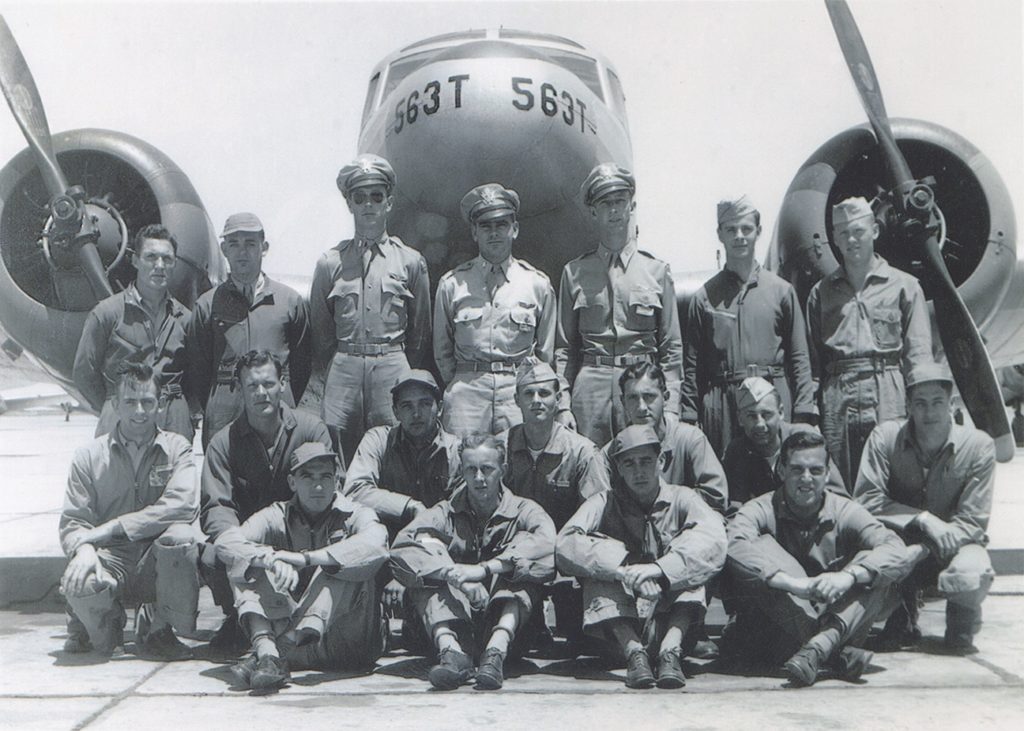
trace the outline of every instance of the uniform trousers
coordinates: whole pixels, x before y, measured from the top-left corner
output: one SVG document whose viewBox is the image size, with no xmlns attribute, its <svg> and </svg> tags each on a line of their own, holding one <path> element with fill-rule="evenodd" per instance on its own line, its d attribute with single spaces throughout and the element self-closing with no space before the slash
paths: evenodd
<svg viewBox="0 0 1024 731">
<path fill-rule="evenodd" d="M 516 378 L 515 373 L 457 372 L 445 391 L 442 415 L 442 423 L 445 430 L 460 437 L 476 432 L 494 435 L 522 422 L 522 415 L 515 401 L 515 388 Z"/>
<path fill-rule="evenodd" d="M 579 370 L 572 388 L 571 409 L 577 424 L 577 432 L 594 442 L 599 447 L 605 446 L 622 429 L 629 425 L 623 408 L 619 380 L 624 368 L 604 365 L 585 365 Z"/>
<path fill-rule="evenodd" d="M 346 461 L 350 462 L 358 445 L 366 431 L 375 426 L 394 425 L 398 422 L 393 414 L 391 389 L 399 378 L 410 370 L 405 352 L 398 351 L 377 356 L 364 356 L 338 352 L 334 356 L 327 374 L 321 408 L 321 418 L 339 440 L 339 446 L 345 454 Z"/>
</svg>

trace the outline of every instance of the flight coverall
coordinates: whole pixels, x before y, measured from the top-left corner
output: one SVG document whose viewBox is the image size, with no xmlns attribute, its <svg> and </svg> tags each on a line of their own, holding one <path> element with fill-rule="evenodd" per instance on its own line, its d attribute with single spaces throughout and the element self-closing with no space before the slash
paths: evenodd
<svg viewBox="0 0 1024 731">
<path fill-rule="evenodd" d="M 292 492 L 287 480 L 291 455 L 295 449 L 307 442 L 319 442 L 332 449 L 332 443 L 327 428 L 318 418 L 308 412 L 292 409 L 282 402 L 280 407 L 283 424 L 274 446 L 268 450 L 243 414 L 227 428 L 218 432 L 207 449 L 202 472 L 200 521 L 202 529 L 212 543 L 226 530 L 237 526 L 259 510 L 274 502 L 290 500 Z M 223 562 L 217 562 L 215 550 L 203 550 L 201 569 L 218 605 L 226 610 L 234 604 Z M 344 476 L 344 461 L 340 460 L 340 475 Z"/>
<path fill-rule="evenodd" d="M 729 504 L 729 488 L 726 478 L 726 472 L 703 432 L 695 426 L 681 422 L 671 424 L 663 423 L 664 435 L 662 439 L 660 462 L 662 479 L 669 484 L 686 486 L 695 490 L 707 504 L 720 514 L 724 514 Z M 612 461 L 609 454 L 610 445 L 606 445 L 597 453 L 595 469 L 591 471 L 592 478 L 599 481 L 598 485 L 590 490 L 591 493 L 610 488 Z"/>
<path fill-rule="evenodd" d="M 812 368 L 820 384 L 822 432 L 847 486 L 854 485 L 865 441 L 876 424 L 905 416 L 905 377 L 915 365 L 932 361 L 931 328 L 923 291 L 915 278 L 891 266 L 877 254 L 863 289 L 856 293 L 841 267 L 825 277 L 812 288 L 807 303 L 807 321 L 810 334 Z"/>
<path fill-rule="evenodd" d="M 841 630 L 839 646 L 862 644 L 874 622 L 885 619 L 899 603 L 898 583 L 912 569 L 906 547 L 897 535 L 850 498 L 825 491 L 821 509 L 811 520 L 801 520 L 789 510 L 781 488 L 746 502 L 726 526 L 729 542 L 726 587 L 729 604 L 737 609 L 736 641 L 750 656 L 776 663 L 786 660 L 829 621 Z M 781 570 L 794 577 L 813 577 L 826 572 L 836 572 L 859 565 L 872 573 L 872 583 L 856 586 L 831 605 L 825 606 L 767 586 L 769 580 Z"/>
<path fill-rule="evenodd" d="M 518 497 L 503 487 L 499 503 L 493 514 L 481 521 L 472 511 L 463 487 L 450 498 L 422 513 L 400 532 L 391 549 L 391 563 L 394 576 L 407 588 L 419 623 L 407 621 L 403 624 L 403 638 L 408 630 L 420 634 L 420 638 L 407 646 L 420 644 L 427 653 L 433 652 L 432 629 L 441 622 L 451 622 L 458 628 L 456 632 L 464 647 L 482 648 L 497 618 L 490 609 L 497 601 L 512 600 L 519 604 L 522 620 L 509 651 L 512 655 L 520 654 L 530 646 L 529 619 L 541 599 L 544 584 L 554 578 L 554 556 L 555 530 L 551 519 L 541 506 L 529 499 Z M 486 608 L 481 611 L 473 610 L 465 594 L 439 577 L 440 571 L 457 563 L 481 563 L 496 558 L 513 564 L 514 572 L 489 579 L 490 597 Z"/>
<path fill-rule="evenodd" d="M 319 640 L 298 646 L 288 645 L 284 656 L 292 669 L 369 669 L 383 652 L 384 636 L 375 576 L 388 559 L 387 532 L 372 510 L 338 495 L 332 507 L 317 517 L 308 516 L 296 498 L 272 504 L 249 517 L 242 525 L 225 530 L 216 541 L 217 558 L 227 566 L 239 618 L 251 614 L 268 619 L 277 638 L 290 630 L 315 632 Z M 299 584 L 291 593 L 275 591 L 265 569 L 251 566 L 257 558 L 268 562 L 275 550 L 299 552 L 326 549 L 337 565 L 299 568 Z"/>
<path fill-rule="evenodd" d="M 364 433 L 372 427 L 395 424 L 390 390 L 398 378 L 412 368 L 429 369 L 431 325 L 429 277 L 423 256 L 394 237 L 385 235 L 378 241 L 345 240 L 326 252 L 316 263 L 310 295 L 310 321 L 315 362 L 326 369 L 326 379 L 320 414 L 327 425 L 339 434 L 341 447 L 350 461 Z"/>
<path fill-rule="evenodd" d="M 197 534 L 190 524 L 197 516 L 199 499 L 190 443 L 174 432 L 158 431 L 153 442 L 143 448 L 135 461 L 117 427 L 76 450 L 71 464 L 59 527 L 61 547 L 70 559 L 79 548 L 82 533 L 116 518 L 128 541 L 95 549 L 102 567 L 116 582 L 116 588 L 100 585 L 94 574 L 81 594 L 65 596 L 69 607 L 68 634 L 80 637 L 87 635 L 94 647 L 110 649 L 119 644 L 126 618 L 123 606 L 153 602 L 154 617 L 168 621 L 178 632 L 187 634 L 195 631 L 199 588 Z"/>
<path fill-rule="evenodd" d="M 431 443 L 419 449 L 405 434 L 401 425 L 373 427 L 365 434 L 357 449 L 345 477 L 343 494 L 352 500 L 373 509 L 388 529 L 390 540 L 394 539 L 400 529 L 404 528 L 410 520 L 408 509 L 411 502 L 415 500 L 429 508 L 450 497 L 462 480 L 460 468 L 459 439 L 440 428 Z"/>
<path fill-rule="evenodd" d="M 662 594 L 653 610 L 655 617 L 667 614 L 675 604 L 691 604 L 703 618 L 706 597 L 705 586 L 723 567 L 726 555 L 726 536 L 722 519 L 693 489 L 661 481 L 659 493 L 651 507 L 646 510 L 620 481 L 616 480 L 612 488 L 589 497 L 559 533 L 556 544 L 557 569 L 563 574 L 577 577 L 584 589 L 584 626 L 591 634 L 602 635 L 602 622 L 619 618 L 640 619 L 636 598 L 628 594 L 615 573 L 623 565 L 654 562 L 663 570 Z M 647 645 L 656 640 L 645 632 L 644 640 Z"/>
<path fill-rule="evenodd" d="M 981 605 L 994 579 L 994 571 L 987 550 L 987 528 L 992 506 L 995 468 L 994 443 L 988 435 L 972 427 L 952 424 L 948 441 L 930 465 L 919 459 L 911 422 L 891 421 L 876 427 L 867 441 L 854 493 L 856 499 L 884 524 L 899 532 L 908 543 L 930 543 L 913 521 L 921 512 L 926 511 L 953 525 L 959 549 L 951 557 L 941 559 L 937 550 L 926 560 L 918 565 L 903 585 L 904 591 L 912 595 L 918 587 L 935 586 L 946 599 L 947 632 L 974 635 L 981 626 Z"/>
<path fill-rule="evenodd" d="M 738 419 L 734 389 L 747 377 L 759 376 L 774 384 L 782 399 L 784 414 L 792 420 L 813 421 L 817 415 L 805 324 L 800 305 L 793 286 L 773 273 L 757 265 L 746 283 L 730 269 L 723 269 L 705 283 L 690 301 L 683 347 L 683 371 L 680 418 L 691 423 L 700 423 L 717 454 L 721 456 L 731 440 L 742 433 Z"/>
<path fill-rule="evenodd" d="M 184 333 L 191 312 L 169 295 L 165 300 L 159 323 L 155 323 L 150 317 L 135 286 L 131 284 L 123 291 L 110 296 L 97 304 L 86 319 L 75 357 L 72 376 L 75 384 L 91 407 L 100 413 L 95 436 L 108 433 L 117 423 L 117 415 L 111 400 L 116 392 L 119 367 L 125 362 L 145 362 L 153 368 L 164 407 L 158 417 L 157 427 L 183 435 L 191 443 L 194 433 L 184 387 L 186 368 Z"/>
<path fill-rule="evenodd" d="M 517 367 L 527 359 L 534 358 L 554 365 L 555 295 L 547 276 L 526 262 L 510 257 L 493 272 L 491 263 L 479 256 L 446 273 L 439 282 L 434 311 L 434 357 L 439 372 L 446 385 L 441 423 L 447 432 L 462 436 L 475 432 L 496 434 L 521 421 L 521 414 L 515 402 L 515 375 Z M 493 296 L 489 291 L 489 282 L 493 282 Z"/>
<path fill-rule="evenodd" d="M 308 323 L 308 308 L 301 296 L 289 287 L 261 275 L 252 304 L 232 279 L 202 295 L 196 303 L 186 329 L 187 381 L 195 402 L 205 408 L 202 435 L 204 452 L 215 434 L 243 413 L 243 403 L 240 387 L 233 381 L 236 361 L 251 350 L 267 350 L 275 354 L 284 366 L 283 380 L 291 387 L 285 390 L 284 398 L 292 407 L 299 402 L 311 375 L 311 347 Z"/>
<path fill-rule="evenodd" d="M 770 456 L 764 456 L 755 450 L 752 443 L 746 435 L 742 433 L 731 441 L 722 460 L 729 488 L 730 509 L 728 514 L 733 514 L 743 504 L 755 497 L 775 490 L 780 484 L 778 472 L 778 461 L 781 450 L 781 445 L 792 433 L 800 431 L 815 431 L 812 426 L 781 421 L 779 425 L 780 431 L 779 439 L 780 449 Z M 849 496 L 837 466 L 833 460 L 829 458 L 826 489 L 844 496 Z"/>
<path fill-rule="evenodd" d="M 625 367 L 648 360 L 659 366 L 665 374 L 669 396 L 666 402 L 666 413 L 678 415 L 682 369 L 682 346 L 674 286 L 668 265 L 638 248 L 632 240 L 618 255 L 602 246 L 567 263 L 562 271 L 559 295 L 558 338 L 558 367 L 572 391 L 572 410 L 579 432 L 600 447 L 608 443 L 618 431 L 628 425 L 622 406 L 618 379 Z"/>
</svg>

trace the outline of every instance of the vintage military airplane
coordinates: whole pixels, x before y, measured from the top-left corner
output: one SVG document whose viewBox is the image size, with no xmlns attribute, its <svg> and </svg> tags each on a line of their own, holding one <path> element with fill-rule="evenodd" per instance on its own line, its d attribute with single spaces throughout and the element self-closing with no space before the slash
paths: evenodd
<svg viewBox="0 0 1024 731">
<path fill-rule="evenodd" d="M 564 37 L 504 29 L 445 34 L 414 43 L 383 59 L 370 74 L 358 149 L 387 156 L 400 178 L 389 229 L 424 252 L 433 278 L 473 254 L 473 245 L 456 209 L 461 193 L 483 180 L 497 180 L 523 193 L 519 253 L 557 280 L 562 264 L 593 245 L 589 221 L 577 199 L 577 184 L 597 162 L 614 161 L 631 168 L 632 154 L 622 86 L 614 69 L 603 57 Z M 828 236 L 831 204 L 850 194 L 877 195 L 885 236 L 879 248 L 892 262 L 921 276 L 935 309 L 939 335 L 973 419 L 997 438 L 1001 459 L 1012 456 L 1012 441 L 992 367 L 1024 363 L 1024 266 L 1017 260 L 1014 216 L 1009 196 L 993 166 L 966 139 L 929 122 L 887 118 L 869 57 L 845 3 L 826 0 L 831 17 L 871 124 L 845 131 L 821 147 L 798 172 L 784 202 L 767 262 L 794 282 L 801 294 L 838 264 Z M 188 179 L 170 160 L 147 144 L 117 132 L 80 130 L 51 137 L 31 73 L 6 23 L 0 23 L 0 85 L 30 146 L 0 171 L 0 318 L 10 334 L 67 384 L 78 336 L 87 310 L 104 294 L 132 279 L 131 266 L 124 254 L 132 233 L 145 223 L 161 220 L 176 231 L 186 265 L 177 269 L 172 291 L 186 303 L 225 274 L 212 227 Z M 677 277 L 682 302 L 704 277 Z"/>
</svg>

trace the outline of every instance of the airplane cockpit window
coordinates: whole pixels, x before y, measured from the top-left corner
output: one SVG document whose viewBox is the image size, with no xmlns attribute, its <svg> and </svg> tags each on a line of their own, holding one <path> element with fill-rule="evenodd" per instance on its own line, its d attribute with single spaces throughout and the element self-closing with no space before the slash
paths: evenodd
<svg viewBox="0 0 1024 731">
<path fill-rule="evenodd" d="M 610 105 L 616 108 L 621 112 L 625 112 L 625 97 L 621 82 L 616 73 L 609 68 L 607 71 L 609 83 L 611 99 L 609 101 Z"/>
<path fill-rule="evenodd" d="M 603 101 L 604 97 L 597 64 L 595 60 L 583 55 L 555 48 L 536 46 L 529 47 L 545 55 L 553 61 L 572 73 L 585 83 L 588 88 L 596 95 L 598 99 Z"/>
<path fill-rule="evenodd" d="M 384 93 L 382 98 L 386 98 L 406 77 L 432 58 L 439 52 L 432 50 L 413 54 L 400 58 L 391 63 L 387 71 Z"/>
<path fill-rule="evenodd" d="M 376 93 L 380 77 L 380 72 L 376 72 L 369 82 L 362 115 L 364 125 L 367 118 L 373 110 L 373 104 L 376 97 Z"/>
</svg>

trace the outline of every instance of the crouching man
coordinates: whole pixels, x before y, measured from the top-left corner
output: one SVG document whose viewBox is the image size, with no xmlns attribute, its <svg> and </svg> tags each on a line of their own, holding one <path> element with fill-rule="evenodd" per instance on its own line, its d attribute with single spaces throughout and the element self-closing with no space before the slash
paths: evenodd
<svg viewBox="0 0 1024 731">
<path fill-rule="evenodd" d="M 886 643 L 892 646 L 914 645 L 921 635 L 917 625 L 917 595 L 924 587 L 934 586 L 946 600 L 945 647 L 956 653 L 974 652 L 973 638 L 981 625 L 981 606 L 996 575 L 985 547 L 994 486 L 995 452 L 992 438 L 976 428 L 953 424 L 950 407 L 953 382 L 947 369 L 934 363 L 917 366 L 908 378 L 908 421 L 890 421 L 877 426 L 868 438 L 855 490 L 855 499 L 922 552 L 922 561 L 901 585 L 903 603 L 886 624 Z"/>
<path fill-rule="evenodd" d="M 729 523 L 727 586 L 738 615 L 726 642 L 728 649 L 774 663 L 785 662 L 785 670 L 793 686 L 813 685 L 825 664 L 831 664 L 838 676 L 850 680 L 858 678 L 868 666 L 873 654 L 859 647 L 874 622 L 885 618 L 896 606 L 899 594 L 894 584 L 908 573 L 915 558 L 898 537 L 853 500 L 825 490 L 829 462 L 825 439 L 819 433 L 797 431 L 782 443 L 780 459 L 784 484 L 772 492 L 747 501 Z"/>
<path fill-rule="evenodd" d="M 252 515 L 240 526 L 225 530 L 216 541 L 217 556 L 229 569 L 239 621 L 251 640 L 253 653 L 231 669 L 238 684 L 256 690 L 270 690 L 282 687 L 289 679 L 289 669 L 370 669 L 382 653 L 383 641 L 380 607 L 375 588 L 375 575 L 387 560 L 387 532 L 373 511 L 337 495 L 338 461 L 336 454 L 319 441 L 301 444 L 291 455 L 288 482 L 294 494 L 291 500 L 276 502 Z"/>
<path fill-rule="evenodd" d="M 612 640 L 626 659 L 628 688 L 650 688 L 657 682 L 649 661 L 648 647 L 658 649 L 658 687 L 679 688 L 686 684 L 680 661 L 684 650 L 698 638 L 687 629 L 699 627 L 705 611 L 705 584 L 723 568 L 726 554 L 726 538 L 722 518 L 691 488 L 668 484 L 659 476 L 661 443 L 652 426 L 636 425 L 622 430 L 611 443 L 610 454 L 613 460 L 612 489 L 591 496 L 561 530 L 555 547 L 559 572 L 577 577 L 583 585 L 585 630 Z"/>
<path fill-rule="evenodd" d="M 126 618 L 124 606 L 142 603 L 135 624 L 136 654 L 162 660 L 179 660 L 191 657 L 191 649 L 176 638 L 173 629 L 188 635 L 195 630 L 199 584 L 197 571 L 198 549 L 190 523 L 198 516 L 198 488 L 190 443 L 180 435 L 156 428 L 160 407 L 156 378 L 149 364 L 124 363 L 112 402 L 118 421 L 112 430 L 75 451 L 59 526 L 62 547 L 69 560 L 60 585 L 68 605 L 68 637 L 63 648 L 70 653 L 96 651 L 109 656 L 122 642 Z"/>
<path fill-rule="evenodd" d="M 554 523 L 541 506 L 531 500 L 515 496 L 503 485 L 506 457 L 504 444 L 495 437 L 475 433 L 464 438 L 460 449 L 462 474 L 466 484 L 450 498 L 421 513 L 398 535 L 392 547 L 391 560 L 395 577 L 410 590 L 408 595 L 440 661 L 429 672 L 429 681 L 436 688 L 450 691 L 474 678 L 474 656 L 481 640 L 487 640 L 475 674 L 478 690 L 500 689 L 504 678 L 504 662 L 509 652 L 518 653 L 529 647 L 529 638 L 522 634 L 534 609 L 540 605 L 544 584 L 554 577 Z"/>
</svg>

